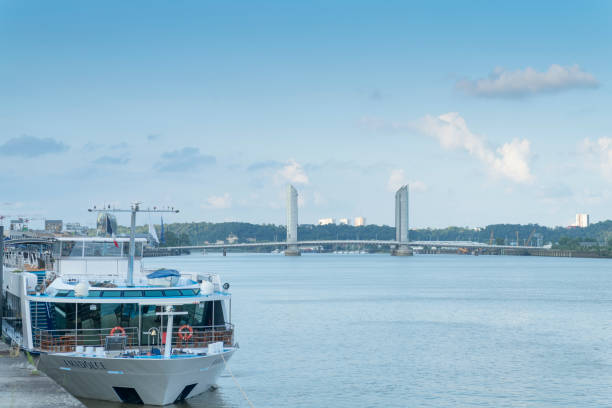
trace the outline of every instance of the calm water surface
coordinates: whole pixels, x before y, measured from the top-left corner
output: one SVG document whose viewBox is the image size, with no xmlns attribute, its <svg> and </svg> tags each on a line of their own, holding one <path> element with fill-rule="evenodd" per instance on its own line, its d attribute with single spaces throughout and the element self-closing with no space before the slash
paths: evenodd
<svg viewBox="0 0 612 408">
<path fill-rule="evenodd" d="M 196 254 L 190 256 L 146 259 L 147 266 L 174 266 L 185 271 L 206 271 L 220 274 L 223 282 L 230 282 L 233 296 L 232 315 L 240 348 L 229 364 L 233 372 L 255 407 L 596 407 L 612 406 L 612 260 L 529 257 L 428 255 L 400 258 L 383 255 L 306 255 L 294 258 L 280 255 Z M 230 376 L 224 375 L 219 381 L 220 388 L 177 406 L 210 407 L 248 407 Z M 88 401 L 89 407 L 115 407 L 119 405 Z"/>
</svg>

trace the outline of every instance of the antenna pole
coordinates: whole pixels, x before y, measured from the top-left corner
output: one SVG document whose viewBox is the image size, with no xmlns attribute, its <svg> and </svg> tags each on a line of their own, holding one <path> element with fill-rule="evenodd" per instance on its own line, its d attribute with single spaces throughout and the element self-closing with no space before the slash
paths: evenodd
<svg viewBox="0 0 612 408">
<path fill-rule="evenodd" d="M 131 207 L 131 222 L 130 235 L 129 250 L 128 273 L 128 283 L 127 281 L 128 286 L 134 286 L 133 279 L 134 258 L 135 254 L 135 233 L 136 213 L 139 209 L 139 203 L 134 203 Z"/>
<path fill-rule="evenodd" d="M 152 209 L 148 209 L 140 210 L 140 202 L 134 202 L 129 210 L 125 210 L 113 208 L 105 208 L 99 209 L 95 207 L 88 209 L 89 212 L 131 212 L 130 236 L 127 281 L 128 286 L 134 286 L 133 279 L 135 250 L 135 234 L 136 212 L 162 213 L 166 212 L 171 213 L 176 213 L 180 212 L 173 207 L 164 209 L 158 209 L 156 206 Z"/>
</svg>

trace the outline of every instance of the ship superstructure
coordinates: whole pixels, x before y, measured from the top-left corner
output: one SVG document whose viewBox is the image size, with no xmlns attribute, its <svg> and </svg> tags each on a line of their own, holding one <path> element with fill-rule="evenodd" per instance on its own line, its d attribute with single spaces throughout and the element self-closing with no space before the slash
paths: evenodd
<svg viewBox="0 0 612 408">
<path fill-rule="evenodd" d="M 59 237 L 45 242 L 9 244 L 5 253 L 2 294 L 4 316 L 1 332 L 23 349 L 40 355 L 39 368 L 75 396 L 102 400 L 163 405 L 191 397 L 210 389 L 229 358 L 237 348 L 234 339 L 234 327 L 231 321 L 231 297 L 228 284 L 222 285 L 218 275 L 201 272 L 181 273 L 172 269 L 148 270 L 142 264 L 142 252 L 145 239 L 96 237 Z"/>
</svg>

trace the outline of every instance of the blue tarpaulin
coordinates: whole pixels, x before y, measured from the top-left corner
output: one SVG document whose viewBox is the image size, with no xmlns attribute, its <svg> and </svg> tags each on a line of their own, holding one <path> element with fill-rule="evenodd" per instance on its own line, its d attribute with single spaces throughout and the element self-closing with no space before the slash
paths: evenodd
<svg viewBox="0 0 612 408">
<path fill-rule="evenodd" d="M 172 269 L 166 269 L 162 268 L 155 271 L 147 275 L 147 278 L 152 279 L 158 278 L 173 277 L 179 277 L 180 273 L 176 270 Z"/>
</svg>

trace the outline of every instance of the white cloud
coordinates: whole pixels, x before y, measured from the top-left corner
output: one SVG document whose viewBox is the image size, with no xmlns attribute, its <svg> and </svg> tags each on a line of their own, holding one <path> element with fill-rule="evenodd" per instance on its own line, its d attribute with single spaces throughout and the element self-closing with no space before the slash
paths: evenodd
<svg viewBox="0 0 612 408">
<path fill-rule="evenodd" d="M 592 142 L 588 137 L 582 142 L 581 149 L 585 154 L 586 163 L 587 167 L 594 167 L 598 168 L 602 175 L 608 179 L 612 180 L 612 138 L 602 137 Z"/>
<path fill-rule="evenodd" d="M 302 166 L 293 159 L 290 159 L 283 167 L 276 172 L 276 177 L 277 181 L 283 182 L 287 182 L 295 184 L 308 184 L 309 180 Z"/>
<path fill-rule="evenodd" d="M 388 190 L 394 192 L 403 186 L 407 184 L 409 185 L 409 190 L 412 192 L 420 192 L 424 191 L 428 188 L 425 183 L 421 181 L 409 181 L 407 178 L 403 169 L 396 169 L 392 170 L 388 180 L 387 185 Z"/>
<path fill-rule="evenodd" d="M 577 65 L 564 67 L 553 63 L 546 72 L 539 72 L 529 66 L 523 70 L 507 71 L 502 68 L 497 68 L 486 78 L 474 80 L 463 80 L 456 83 L 457 88 L 471 95 L 483 97 L 520 97 L 544 93 L 558 92 L 575 88 L 597 88 L 600 84 L 593 75 L 584 71 Z"/>
<path fill-rule="evenodd" d="M 445 149 L 463 149 L 486 165 L 491 175 L 496 176 L 501 176 L 517 183 L 526 183 L 532 181 L 533 177 L 529 168 L 530 142 L 526 139 L 519 140 L 515 139 L 505 144 L 493 151 L 487 144 L 485 138 L 470 131 L 464 119 L 456 111 L 435 117 L 428 115 L 417 124 L 417 129 L 426 134 L 435 137 Z"/>
<path fill-rule="evenodd" d="M 221 196 L 210 196 L 207 200 L 207 204 L 202 207 L 217 209 L 223 209 L 230 208 L 232 204 L 232 200 L 229 193 L 226 193 Z"/>
</svg>

